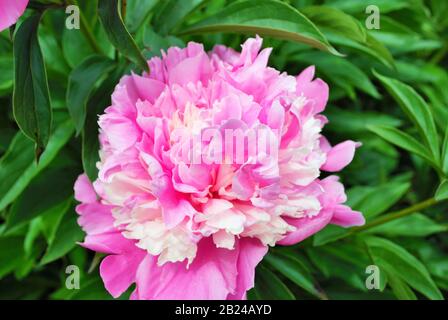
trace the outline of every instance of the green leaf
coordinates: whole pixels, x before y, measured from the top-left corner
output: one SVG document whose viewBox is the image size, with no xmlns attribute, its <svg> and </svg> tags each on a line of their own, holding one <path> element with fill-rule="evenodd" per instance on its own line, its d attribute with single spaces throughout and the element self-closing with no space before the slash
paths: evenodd
<svg viewBox="0 0 448 320">
<path fill-rule="evenodd" d="M 360 211 L 366 219 L 368 221 L 389 209 L 391 207 L 402 198 L 409 189 L 411 185 L 409 181 L 401 181 L 396 179 L 375 187 L 368 186 L 364 187 L 355 187 L 347 191 L 348 196 L 348 200 L 347 204 L 355 210 Z M 334 225 L 329 225 L 313 236 L 313 246 L 321 246 L 345 237 L 350 234 L 350 229 Z"/>
<path fill-rule="evenodd" d="M 411 136 L 404 132 L 397 129 L 393 127 L 377 125 L 370 125 L 366 127 L 369 128 L 368 129 L 387 141 L 397 146 L 415 154 L 418 155 L 432 164 L 432 165 L 437 166 L 436 161 L 431 155 L 427 148 Z"/>
<path fill-rule="evenodd" d="M 429 101 L 432 108 L 432 112 L 433 112 L 436 123 L 441 130 L 445 130 L 446 126 L 446 122 L 445 121 L 448 117 L 448 108 L 446 108 L 446 104 L 442 95 L 437 88 L 431 85 L 423 85 L 419 87 L 425 94 Z M 422 74 L 422 66 L 415 66 L 417 75 L 420 81 Z M 440 92 L 444 88 L 446 84 L 440 84 Z M 446 163 L 446 168 L 448 173 L 448 163 Z M 444 83 L 448 83 L 448 79 L 447 81 Z M 400 72 L 401 74 L 404 72 Z"/>
<path fill-rule="evenodd" d="M 369 229 L 364 232 L 368 233 L 383 234 L 389 236 L 398 236 L 421 237 L 425 237 L 435 233 L 441 232 L 448 231 L 448 227 L 441 225 L 424 215 L 419 213 L 414 213 L 414 214 L 397 219 L 383 224 Z"/>
<path fill-rule="evenodd" d="M 98 121 L 98 114 L 102 114 L 104 110 L 110 103 L 110 97 L 119 78 L 124 70 L 119 66 L 99 87 L 92 95 L 88 102 L 86 120 L 82 133 L 82 162 L 84 170 L 91 181 L 95 181 L 98 175 L 98 171 L 96 164 L 99 160 Z"/>
<path fill-rule="evenodd" d="M 14 73 L 13 64 L 13 59 L 9 57 L 0 56 L 0 70 L 3 70 L 0 74 L 0 96 L 1 96 L 5 94 L 9 94 L 13 86 L 13 77 Z"/>
<path fill-rule="evenodd" d="M 435 195 L 435 199 L 438 201 L 440 201 L 448 199 L 448 180 L 446 179 L 440 183 Z"/>
<path fill-rule="evenodd" d="M 317 233 L 313 236 L 313 246 L 321 246 L 335 241 L 344 238 L 348 235 L 349 235 L 350 230 L 347 229 L 339 226 L 333 225 L 329 224 L 331 225 L 327 225 L 324 229 Z"/>
<path fill-rule="evenodd" d="M 385 33 L 381 32 L 372 32 L 380 42 L 384 44 L 396 55 L 401 54 L 409 52 L 417 52 L 426 50 L 430 51 L 442 47 L 442 43 L 436 40 L 432 40 L 420 39 L 419 37 L 415 38 L 411 36 L 404 36 L 400 34 L 391 34 Z"/>
<path fill-rule="evenodd" d="M 418 255 L 427 268 L 431 275 L 433 275 L 435 280 L 438 279 L 448 280 L 448 259 L 446 259 L 446 252 L 443 251 L 443 248 L 438 245 L 437 242 L 431 242 L 426 239 L 422 238 L 413 238 L 410 242 L 407 238 L 407 242 L 413 249 Z"/>
<path fill-rule="evenodd" d="M 39 42 L 41 47 L 44 60 L 46 65 L 50 80 L 55 76 L 61 76 L 65 77 L 70 72 L 70 68 L 64 56 L 62 48 L 62 43 L 58 41 L 56 32 L 44 24 L 39 24 Z M 71 32 L 73 34 L 78 32 L 72 30 L 64 29 L 63 33 L 67 32 Z M 78 53 L 81 49 L 78 41 L 77 43 L 71 45 L 78 45 L 77 49 Z M 50 86 L 51 89 L 51 83 Z"/>
<path fill-rule="evenodd" d="M 386 13 L 408 7 L 412 1 L 406 0 L 396 0 L 392 1 L 388 0 L 376 0 L 373 2 L 370 0 L 325 0 L 326 5 L 342 10 L 351 14 L 364 13 L 367 7 L 372 4 L 376 5 L 379 9 L 381 13 Z"/>
<path fill-rule="evenodd" d="M 442 149 L 442 168 L 444 173 L 448 176 L 448 125 L 445 132 L 445 136 Z"/>
<path fill-rule="evenodd" d="M 37 14 L 29 18 L 22 23 L 16 33 L 14 39 L 14 66 L 15 72 L 13 102 L 14 117 L 18 125 L 24 134 L 36 143 L 36 157 L 38 158 L 45 148 L 49 140 L 51 128 L 52 116 L 46 71 L 37 35 L 38 27 L 41 15 Z"/>
<path fill-rule="evenodd" d="M 279 254 L 271 253 L 264 258 L 271 266 L 277 270 L 286 277 L 305 290 L 311 294 L 317 297 L 322 298 L 322 293 L 318 291 L 314 285 L 314 281 L 310 273 L 303 264 L 298 258 L 291 255 Z"/>
<path fill-rule="evenodd" d="M 387 90 L 397 102 L 405 113 L 418 128 L 422 139 L 433 155 L 436 163 L 439 163 L 440 155 L 440 149 L 439 141 L 433 116 L 429 107 L 420 95 L 411 87 L 397 80 L 383 76 L 373 70 L 374 75 L 380 80 Z"/>
<path fill-rule="evenodd" d="M 381 268 L 385 267 L 389 271 L 413 288 L 421 293 L 430 299 L 439 300 L 443 299 L 443 296 L 431 278 L 429 273 L 423 264 L 416 258 L 402 247 L 388 240 L 376 237 L 365 237 L 365 242 L 368 247 L 375 264 L 376 264 Z"/>
<path fill-rule="evenodd" d="M 66 102 L 70 115 L 74 122 L 77 133 L 81 131 L 85 123 L 87 102 L 96 85 L 113 69 L 114 65 L 113 61 L 103 56 L 98 55 L 94 55 L 88 57 L 71 72 L 68 85 Z"/>
<path fill-rule="evenodd" d="M 337 243 L 319 247 L 312 247 L 306 248 L 306 252 L 315 267 L 322 272 L 326 279 L 339 278 L 352 287 L 362 291 L 366 291 L 365 281 L 366 275 L 365 270 L 370 263 L 363 249 L 356 247 L 353 244 Z"/>
<path fill-rule="evenodd" d="M 285 3 L 271 0 L 244 0 L 232 3 L 216 14 L 197 23 L 180 32 L 180 34 L 194 34 L 210 32 L 214 33 L 219 32 L 231 32 L 255 34 L 270 36 L 276 38 L 290 40 L 300 42 L 337 55 L 340 55 L 329 43 L 325 37 L 310 20 L 297 10 Z"/>
<path fill-rule="evenodd" d="M 73 186 L 78 171 L 67 168 L 52 168 L 41 174 L 33 180 L 19 197 L 13 204 L 7 221 L 6 230 L 18 227 L 26 223 L 52 208 L 59 205 L 67 199 L 73 192 Z M 57 190 L 57 193 L 52 193 L 51 190 Z"/>
<path fill-rule="evenodd" d="M 388 274 L 388 278 L 389 284 L 395 296 L 400 300 L 417 300 L 417 298 L 415 294 L 409 286 L 403 281 L 398 277 L 392 274 L 386 273 Z"/>
<path fill-rule="evenodd" d="M 24 237 L 15 236 L 13 237 L 0 237 L 0 261 L 2 262 L 0 265 L 0 280 L 6 275 L 11 272 L 20 265 L 23 260 L 23 256 L 24 252 L 23 249 L 23 245 Z"/>
<path fill-rule="evenodd" d="M 346 85 L 355 87 L 361 90 L 375 98 L 379 98 L 380 96 L 375 87 L 365 73 L 359 68 L 357 66 L 346 59 L 328 54 L 323 52 L 313 52 L 300 53 L 289 58 L 292 60 L 299 60 L 311 65 L 316 65 L 317 69 L 328 77 L 334 83 L 344 88 Z"/>
<path fill-rule="evenodd" d="M 0 160 L 0 181 L 3 181 L 0 185 L 0 199 L 2 199 L 21 176 L 28 166 L 32 165 L 34 162 L 33 142 L 29 139 L 19 130 L 12 140 L 6 152 Z M 4 209 L 8 204 L 0 206 L 0 211 Z"/>
<path fill-rule="evenodd" d="M 92 25 L 81 25 L 81 28 L 90 29 L 87 32 L 92 34 L 93 41 L 95 41 L 97 45 L 93 45 L 88 40 L 85 34 L 80 30 L 64 28 L 62 32 L 62 40 L 61 42 L 63 55 L 69 65 L 72 69 L 76 67 L 90 55 L 105 53 L 110 58 L 114 57 L 115 50 L 112 44 L 108 40 L 108 36 L 102 26 L 98 23 L 94 26 L 92 21 Z M 89 3 L 94 3 L 94 1 L 86 1 Z M 81 15 L 85 12 L 81 11 Z"/>
<path fill-rule="evenodd" d="M 38 165 L 33 159 L 32 146 L 27 138 L 20 133 L 17 134 L 6 153 L 0 161 L 0 181 L 3 181 L 0 185 L 0 211 L 3 210 L 17 198 L 28 185 L 33 178 L 49 165 L 61 149 L 68 141 L 73 134 L 74 130 L 73 125 L 69 119 L 57 127 L 51 137 L 47 147 L 42 155 Z"/>
<path fill-rule="evenodd" d="M 51 208 L 45 212 L 39 217 L 41 222 L 41 230 L 46 240 L 48 245 L 52 244 L 55 238 L 56 233 L 63 218 L 67 212 L 72 206 L 73 196 L 71 196 L 56 206 Z"/>
<path fill-rule="evenodd" d="M 262 265 L 257 268 L 255 286 L 252 293 L 254 297 L 258 300 L 296 300 L 294 295 L 278 276 L 267 268 Z"/>
<path fill-rule="evenodd" d="M 382 16 L 380 30 L 370 30 L 370 34 L 371 34 L 391 50 L 396 55 L 412 52 L 427 50 L 432 50 L 440 48 L 443 44 L 440 40 L 434 39 L 425 39 L 425 36 L 418 33 L 411 29 L 394 19 L 388 17 Z"/>
<path fill-rule="evenodd" d="M 75 68 L 78 64 L 91 55 L 94 54 L 94 51 L 87 40 L 83 34 L 80 30 L 72 30 L 64 28 L 62 32 L 62 38 L 61 42 L 63 55 L 68 64 L 71 68 Z"/>
<path fill-rule="evenodd" d="M 174 28 L 181 23 L 186 16 L 192 11 L 200 5 L 205 0 L 185 0 L 181 1 L 175 0 L 163 0 L 157 8 L 153 20 L 153 26 L 156 32 L 162 35 L 166 35 Z"/>
<path fill-rule="evenodd" d="M 58 230 L 56 232 L 54 240 L 48 248 L 45 254 L 40 262 L 40 265 L 44 265 L 58 259 L 66 254 L 75 247 L 77 242 L 82 240 L 84 234 L 83 232 L 77 223 L 77 215 L 74 211 L 74 207 L 73 209 L 67 211 L 63 218 L 63 222 L 59 224 Z"/>
<path fill-rule="evenodd" d="M 144 57 L 137 46 L 134 40 L 124 25 L 119 8 L 121 1 L 113 0 L 101 0 L 98 4 L 98 10 L 101 21 L 106 31 L 108 37 L 111 42 L 119 51 L 142 69 L 142 70 L 149 71 L 148 65 Z"/>
<path fill-rule="evenodd" d="M 301 12 L 320 28 L 328 28 L 334 32 L 361 43 L 366 42 L 367 38 L 367 34 L 366 31 L 356 19 L 340 10 L 330 7 L 319 5 L 321 6 L 312 6 L 301 9 Z"/>
<path fill-rule="evenodd" d="M 64 282 L 61 288 L 51 294 L 51 299 L 62 300 L 112 300 L 113 298 L 107 291 L 104 287 L 104 283 L 98 274 L 87 274 L 81 273 L 80 278 L 80 283 L 82 283 L 79 290 L 71 290 L 66 287 Z"/>
<path fill-rule="evenodd" d="M 384 125 L 390 127 L 396 127 L 401 125 L 402 121 L 389 115 L 376 112 L 363 111 L 361 112 L 343 109 L 332 105 L 329 105 L 325 111 L 325 115 L 329 118 L 329 123 L 326 127 L 326 130 L 331 130 L 337 132 L 345 132 L 348 134 L 364 133 L 369 125 Z M 350 122 L 346 120 L 350 118 Z"/>
<path fill-rule="evenodd" d="M 162 50 L 166 50 L 172 46 L 185 47 L 185 43 L 180 39 L 174 36 L 162 36 L 156 33 L 152 30 L 151 26 L 145 26 L 143 33 L 143 41 L 145 48 L 144 52 L 146 57 L 160 56 Z"/>
<path fill-rule="evenodd" d="M 127 4 L 125 21 L 129 31 L 134 32 L 138 31 L 146 19 L 152 11 L 154 7 L 160 0 L 147 0 L 143 1 L 139 0 L 127 0 Z"/>
<path fill-rule="evenodd" d="M 382 63 L 386 66 L 390 68 L 394 68 L 395 63 L 393 57 L 387 48 L 379 41 L 370 34 L 367 34 L 365 42 L 358 42 L 354 40 L 340 34 L 330 29 L 326 29 L 322 28 L 322 31 L 326 37 L 332 44 L 341 46 L 353 49 L 360 52 L 364 53 L 372 57 Z"/>
<path fill-rule="evenodd" d="M 370 219 L 384 212 L 389 209 L 393 205 L 400 200 L 409 189 L 411 185 L 408 181 L 403 182 L 401 181 L 391 181 L 380 186 L 374 188 L 355 206 L 353 208 L 362 212 L 365 217 Z"/>
<path fill-rule="evenodd" d="M 40 217 L 38 217 L 31 221 L 28 226 L 28 230 L 25 237 L 23 245 L 24 249 L 25 256 L 28 258 L 30 257 L 33 251 L 33 248 L 36 241 L 41 232 L 41 221 Z"/>
<path fill-rule="evenodd" d="M 82 134 L 82 162 L 84 170 L 87 175 L 91 181 L 95 181 L 98 175 L 98 170 L 96 164 L 99 160 L 99 151 L 98 128 L 97 122 L 93 118 L 97 115 L 92 112 L 91 115 L 87 117 L 87 121 Z M 93 112 L 94 108 L 91 108 Z"/>
</svg>

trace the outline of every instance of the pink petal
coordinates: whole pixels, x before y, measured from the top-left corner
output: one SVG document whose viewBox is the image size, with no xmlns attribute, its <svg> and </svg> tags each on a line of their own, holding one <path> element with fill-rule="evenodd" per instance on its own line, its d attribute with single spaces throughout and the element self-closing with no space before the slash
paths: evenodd
<svg viewBox="0 0 448 320">
<path fill-rule="evenodd" d="M 279 131 L 282 127 L 284 122 L 285 115 L 285 111 L 283 106 L 277 101 L 275 101 L 272 105 L 269 111 L 267 121 L 268 126 L 273 129 L 278 129 Z"/>
<path fill-rule="evenodd" d="M 150 103 L 154 103 L 156 99 L 160 96 L 165 87 L 164 83 L 160 81 L 144 77 L 133 74 L 132 77 L 133 81 L 138 93 L 141 100 L 146 100 L 150 102 Z"/>
<path fill-rule="evenodd" d="M 17 22 L 18 18 L 23 14 L 28 4 L 29 0 L 0 0 L 0 32 L 6 29 L 12 25 Z"/>
<path fill-rule="evenodd" d="M 350 207 L 343 205 L 337 205 L 334 210 L 332 220 L 331 218 L 331 223 L 334 224 L 339 225 L 343 227 L 358 226 L 364 225 L 365 223 L 365 219 L 361 212 L 355 211 L 353 211 Z"/>
<path fill-rule="evenodd" d="M 197 55 L 197 56 L 185 59 L 177 65 L 170 71 L 169 76 L 169 84 L 177 84 L 184 85 L 190 82 L 195 83 L 199 81 L 206 83 L 211 75 L 211 69 L 210 62 L 208 57 L 205 53 L 201 53 Z"/>
<path fill-rule="evenodd" d="M 311 236 L 325 227 L 330 221 L 332 217 L 332 213 L 331 210 L 322 210 L 317 216 L 294 219 L 290 218 L 284 219 L 291 225 L 298 229 L 286 235 L 286 237 L 279 241 L 278 244 L 285 245 L 292 245 L 297 243 Z"/>
<path fill-rule="evenodd" d="M 338 144 L 330 149 L 327 154 L 327 159 L 325 164 L 321 168 L 322 170 L 330 172 L 334 172 L 342 170 L 346 166 L 352 161 L 354 156 L 355 150 L 359 145 L 359 144 L 353 141 L 349 140 Z"/>
<path fill-rule="evenodd" d="M 110 255 L 103 259 L 100 266 L 100 274 L 103 280 L 105 286 L 109 293 L 115 298 L 117 298 L 128 289 L 131 284 L 135 282 L 136 274 L 138 268 L 142 260 L 146 256 L 146 252 L 136 249 L 134 254 L 120 255 Z"/>
<path fill-rule="evenodd" d="M 172 183 L 167 176 L 161 176 L 152 182 L 152 186 L 151 187 L 153 194 L 157 197 L 161 204 L 163 217 L 164 221 L 168 228 L 172 228 L 179 224 L 187 216 L 192 216 L 196 211 L 189 202 L 182 198 L 181 195 L 174 190 Z"/>
<path fill-rule="evenodd" d="M 155 257 L 147 255 L 138 269 L 136 275 L 139 299 L 182 300 L 197 300 L 210 299 L 221 300 L 225 299 L 230 293 L 234 292 L 236 284 L 237 270 L 238 250 L 234 250 L 220 249 L 216 248 L 210 238 L 204 238 L 198 245 L 198 254 L 193 262 L 187 269 L 185 263 L 167 263 L 162 266 L 157 266 Z"/>
<path fill-rule="evenodd" d="M 319 182 L 320 186 L 324 189 L 324 193 L 320 196 L 319 200 L 322 206 L 326 208 L 331 208 L 332 211 L 335 205 L 343 203 L 347 201 L 347 196 L 346 198 L 345 190 L 343 184 L 339 182 L 339 177 L 333 175 L 327 177 Z"/>
<path fill-rule="evenodd" d="M 81 204 L 76 207 L 76 211 L 80 216 L 78 219 L 78 223 L 87 234 L 91 235 L 96 234 L 100 234 L 115 231 L 114 223 L 114 219 L 111 213 L 111 206 L 107 206 L 99 203 L 88 203 L 84 204 Z"/>
<path fill-rule="evenodd" d="M 97 196 L 91 183 L 89 179 L 86 174 L 81 174 L 77 179 L 74 186 L 75 198 L 77 201 L 85 203 L 92 203 L 97 201 Z"/>
<path fill-rule="evenodd" d="M 96 234 L 86 236 L 83 243 L 79 244 L 84 247 L 93 251 L 109 254 L 119 254 L 130 251 L 134 250 L 136 248 L 134 241 L 124 238 L 122 234 L 118 231 L 108 233 Z"/>
<path fill-rule="evenodd" d="M 242 52 L 241 50 L 239 65 L 243 65 L 247 66 L 253 63 L 257 57 L 258 53 L 259 52 L 263 42 L 262 38 L 257 35 L 256 38 L 248 38 L 242 46 Z"/>
<path fill-rule="evenodd" d="M 325 108 L 329 95 L 329 88 L 327 84 L 319 78 L 312 80 L 314 76 L 314 65 L 306 69 L 296 78 L 297 84 L 296 91 L 298 95 L 302 95 L 309 99 L 313 102 L 314 113 L 318 113 L 322 112 Z"/>
<path fill-rule="evenodd" d="M 228 296 L 227 299 L 234 299 L 238 300 L 245 299 L 246 295 L 246 292 L 254 286 L 255 269 L 258 264 L 262 260 L 264 256 L 268 251 L 268 247 L 263 245 L 258 239 L 244 238 L 238 241 L 239 248 L 238 249 L 240 253 L 238 260 L 238 274 L 237 285 L 235 293 Z"/>
</svg>

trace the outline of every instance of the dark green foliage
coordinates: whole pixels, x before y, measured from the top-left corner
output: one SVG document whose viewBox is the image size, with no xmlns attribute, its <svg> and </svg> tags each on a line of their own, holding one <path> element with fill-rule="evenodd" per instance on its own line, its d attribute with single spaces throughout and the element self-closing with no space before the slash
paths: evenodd
<svg viewBox="0 0 448 320">
<path fill-rule="evenodd" d="M 0 194 L 0 299 L 109 299 L 98 273 L 98 256 L 76 244 L 84 238 L 74 209 L 73 184 L 77 175 L 85 171 L 92 181 L 97 175 L 98 147 L 98 116 L 110 103 L 110 96 L 120 77 L 132 69 L 139 73 L 148 68 L 146 60 L 173 45 L 182 46 L 189 41 L 201 41 L 208 50 L 218 42 L 237 49 L 247 36 L 264 36 L 264 46 L 274 47 L 269 64 L 294 76 L 313 63 L 319 76 L 330 85 L 330 100 L 324 114 L 331 120 L 323 132 L 333 144 L 348 138 L 362 143 L 352 164 L 341 172 L 341 180 L 347 188 L 348 204 L 366 216 L 366 226 L 348 229 L 331 226 L 296 246 L 272 248 L 256 271 L 256 286 L 247 294 L 250 299 L 443 299 L 448 293 L 448 78 L 448 5 L 446 0 L 238 0 L 126 0 L 69 0 L 64 3 L 79 5 L 82 17 L 80 30 L 65 29 L 66 16 L 63 1 L 36 0 L 19 20 L 12 38 L 8 29 L 0 34 Z M 65 267 L 71 264 L 80 266 L 81 290 L 67 290 Z M 380 15 L 380 29 L 367 30 L 365 22 L 367 5 L 377 5 Z M 380 268 L 380 288 L 370 290 L 365 286 L 371 264 Z"/>
</svg>

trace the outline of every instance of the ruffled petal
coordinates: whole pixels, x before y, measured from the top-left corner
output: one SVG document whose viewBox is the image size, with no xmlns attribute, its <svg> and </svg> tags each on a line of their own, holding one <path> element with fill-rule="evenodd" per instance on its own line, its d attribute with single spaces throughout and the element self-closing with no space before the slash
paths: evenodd
<svg viewBox="0 0 448 320">
<path fill-rule="evenodd" d="M 302 95 L 313 102 L 314 113 L 318 113 L 322 112 L 325 108 L 329 95 L 329 88 L 327 84 L 322 80 L 318 78 L 313 80 L 315 70 L 314 66 L 310 66 L 301 73 L 297 78 L 297 84 L 296 91 L 298 95 Z"/>
</svg>

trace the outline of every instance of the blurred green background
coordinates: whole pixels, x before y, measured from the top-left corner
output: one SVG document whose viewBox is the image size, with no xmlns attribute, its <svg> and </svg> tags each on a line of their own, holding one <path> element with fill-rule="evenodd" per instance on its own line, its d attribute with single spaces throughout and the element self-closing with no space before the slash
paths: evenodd
<svg viewBox="0 0 448 320">
<path fill-rule="evenodd" d="M 98 157 L 97 116 L 109 103 L 111 93 L 120 76 L 133 69 L 141 73 L 142 56 L 149 58 L 172 45 L 183 46 L 190 40 L 201 42 L 210 50 L 216 43 L 238 48 L 246 38 L 257 33 L 264 38 L 263 47 L 274 47 L 269 65 L 295 76 L 308 65 L 316 65 L 317 75 L 330 85 L 330 99 L 325 114 L 331 120 L 323 132 L 333 144 L 348 138 L 362 142 L 354 160 L 340 175 L 348 190 L 348 205 L 364 213 L 368 223 L 363 227 L 347 230 L 333 225 L 296 246 L 273 248 L 257 269 L 255 288 L 248 293 L 250 299 L 443 299 L 448 293 L 448 150 L 448 0 L 292 0 L 288 1 L 254 0 L 130 0 L 119 2 L 105 0 L 41 1 L 33 0 L 15 28 L 0 34 L 0 299 L 110 299 L 98 274 L 98 264 L 101 258 L 77 245 L 84 238 L 74 210 L 73 185 L 76 176 L 85 170 L 92 179 L 96 176 L 95 162 Z M 17 125 L 35 118 L 32 113 L 13 117 L 13 89 L 17 95 L 29 95 L 17 73 L 29 71 L 42 75 L 40 86 L 48 82 L 49 96 L 47 114 L 52 116 L 51 123 L 31 120 L 31 125 L 44 129 L 32 140 L 25 136 Z M 65 28 L 67 4 L 79 5 L 81 30 Z M 65 285 L 69 264 L 80 268 L 80 290 L 68 290 Z M 379 289 L 366 289 L 367 269 L 368 265 L 377 265 L 381 272 Z M 44 61 L 38 70 L 28 70 L 26 60 L 40 48 Z M 14 67 L 13 46 L 23 45 L 20 53 L 16 51 L 16 71 Z M 26 108 L 26 101 L 16 102 L 15 108 Z M 125 33 L 122 41 L 109 40 Z M 98 1 L 103 12 L 99 17 Z M 36 14 L 43 16 L 33 23 Z"/>
</svg>

